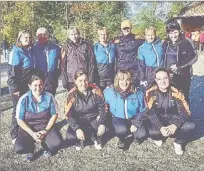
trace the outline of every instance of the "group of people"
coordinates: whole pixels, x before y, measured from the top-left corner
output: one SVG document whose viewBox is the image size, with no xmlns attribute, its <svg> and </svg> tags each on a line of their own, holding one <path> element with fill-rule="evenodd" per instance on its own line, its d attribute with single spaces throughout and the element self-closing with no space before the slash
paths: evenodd
<svg viewBox="0 0 204 171">
<path fill-rule="evenodd" d="M 131 32 L 132 26 L 130 20 L 124 20 L 121 25 L 122 36 L 117 37 L 112 41 L 108 41 L 108 29 L 104 27 L 98 29 L 98 35 L 99 41 L 93 45 L 86 40 L 80 37 L 80 32 L 75 26 L 71 26 L 68 31 L 69 38 L 62 48 L 49 40 L 49 34 L 46 28 L 42 27 L 37 30 L 37 42 L 33 44 L 32 35 L 30 31 L 26 30 L 20 31 L 18 36 L 16 45 L 12 49 L 9 58 L 9 64 L 10 68 L 9 73 L 8 83 L 13 100 L 14 107 L 12 115 L 11 132 L 12 141 L 15 146 L 16 152 L 20 154 L 26 153 L 27 160 L 30 161 L 34 159 L 34 142 L 41 142 L 46 157 L 50 157 L 60 149 L 63 139 L 57 126 L 57 122 L 58 113 L 57 104 L 54 97 L 58 86 L 58 79 L 61 74 L 62 78 L 62 85 L 67 91 L 64 107 L 65 120 L 69 125 L 67 131 L 67 140 L 75 143 L 77 150 L 81 150 L 84 146 L 87 139 L 92 140 L 96 149 L 101 150 L 103 146 L 104 135 L 110 133 L 106 130 L 113 128 L 116 136 L 118 137 L 118 148 L 122 149 L 126 149 L 130 142 L 130 137 L 134 138 L 135 142 L 141 143 L 149 136 L 157 146 L 161 146 L 166 138 L 171 137 L 175 137 L 174 146 L 176 154 L 181 155 L 184 153 L 184 147 L 186 143 L 193 139 L 195 129 L 195 125 L 191 118 L 191 113 L 189 107 L 189 94 L 192 71 L 192 65 L 197 61 L 197 53 L 195 48 L 191 41 L 182 34 L 180 26 L 177 22 L 171 22 L 165 27 L 169 38 L 163 42 L 157 37 L 155 28 L 149 27 L 145 29 L 145 40 L 139 39 Z M 141 86 L 146 88 L 141 90 Z"/>
</svg>

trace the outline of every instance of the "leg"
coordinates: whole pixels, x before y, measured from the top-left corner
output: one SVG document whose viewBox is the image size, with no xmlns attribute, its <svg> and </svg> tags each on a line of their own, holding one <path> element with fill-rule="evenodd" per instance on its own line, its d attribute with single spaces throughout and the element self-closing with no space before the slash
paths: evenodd
<svg viewBox="0 0 204 171">
<path fill-rule="evenodd" d="M 19 130 L 17 139 L 15 143 L 15 149 L 16 153 L 20 154 L 33 153 L 34 151 L 35 146 L 34 145 L 35 141 L 34 140 L 27 132 L 20 128 Z"/>
<path fill-rule="evenodd" d="M 13 108 L 11 122 L 11 128 L 10 133 L 12 140 L 16 139 L 18 134 L 19 126 L 17 123 L 16 114 L 16 107 L 19 97 L 15 96 L 12 96 L 13 104 Z"/>
<path fill-rule="evenodd" d="M 133 133 L 133 135 L 136 140 L 136 141 L 141 142 L 142 142 L 146 139 L 147 135 L 146 129 L 145 126 L 141 126 L 143 127 L 139 127 L 136 132 Z"/>
<path fill-rule="evenodd" d="M 45 143 L 51 152 L 55 153 L 58 149 L 59 150 L 62 144 L 62 141 L 63 139 L 58 129 L 54 126 L 48 134 L 45 139 Z"/>
<path fill-rule="evenodd" d="M 195 123 L 191 120 L 193 119 L 190 119 L 184 123 L 181 128 L 179 128 L 176 132 L 176 137 L 175 142 L 178 144 L 185 144 L 192 140 L 194 138 L 195 128 Z"/>
<path fill-rule="evenodd" d="M 164 140 L 165 139 L 162 135 L 159 129 L 149 120 L 148 126 L 149 130 L 149 134 L 152 139 L 155 140 Z"/>
<path fill-rule="evenodd" d="M 67 130 L 66 135 L 67 140 L 71 142 L 75 142 L 75 144 L 77 140 L 76 133 L 73 129 L 69 126 Z"/>
</svg>

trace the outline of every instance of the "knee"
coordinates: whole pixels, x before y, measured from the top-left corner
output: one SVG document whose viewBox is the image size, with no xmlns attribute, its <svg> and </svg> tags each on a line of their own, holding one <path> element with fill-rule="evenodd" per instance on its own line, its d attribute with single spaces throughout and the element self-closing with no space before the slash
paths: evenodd
<svg viewBox="0 0 204 171">
<path fill-rule="evenodd" d="M 124 125 L 114 125 L 115 129 L 116 135 L 123 136 L 125 136 L 128 132 L 128 130 L 126 126 Z"/>
<path fill-rule="evenodd" d="M 16 142 L 15 145 L 15 152 L 18 154 L 23 154 L 24 152 L 24 148 L 23 144 Z"/>
<path fill-rule="evenodd" d="M 181 131 L 190 132 L 195 130 L 195 123 L 192 121 L 188 121 L 184 123 L 181 128 L 183 130 Z"/>
<path fill-rule="evenodd" d="M 147 134 L 146 129 L 144 128 L 138 128 L 137 132 L 136 130 L 135 136 L 134 134 L 136 140 L 141 141 L 142 141 L 146 138 Z"/>
<path fill-rule="evenodd" d="M 76 132 L 74 131 L 70 128 L 68 128 L 66 135 L 67 140 L 73 142 L 71 141 L 76 141 L 77 137 L 76 136 Z"/>
<path fill-rule="evenodd" d="M 161 133 L 159 130 L 160 129 L 149 129 L 149 134 L 152 139 L 159 139 L 157 138 L 161 137 L 162 134 Z"/>
</svg>

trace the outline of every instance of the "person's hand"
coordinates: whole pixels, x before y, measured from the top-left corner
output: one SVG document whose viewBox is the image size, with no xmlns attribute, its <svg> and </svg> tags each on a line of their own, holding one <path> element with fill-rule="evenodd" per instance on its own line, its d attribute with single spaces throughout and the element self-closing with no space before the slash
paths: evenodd
<svg viewBox="0 0 204 171">
<path fill-rule="evenodd" d="M 42 130 L 42 131 L 37 132 L 41 134 L 41 135 L 39 139 L 42 140 L 47 136 L 48 132 L 46 130 Z"/>
<path fill-rule="evenodd" d="M 170 135 L 170 131 L 165 127 L 163 125 L 160 129 L 161 134 L 165 137 L 168 137 Z"/>
<path fill-rule="evenodd" d="M 100 116 L 99 114 L 96 119 L 97 122 L 99 122 Z"/>
<path fill-rule="evenodd" d="M 77 129 L 76 131 L 76 135 L 79 140 L 84 141 L 85 139 L 84 133 L 81 129 Z"/>
<path fill-rule="evenodd" d="M 178 69 L 177 65 L 176 64 L 172 64 L 170 67 L 170 68 L 173 73 L 177 73 Z"/>
<path fill-rule="evenodd" d="M 97 133 L 97 136 L 102 136 L 105 132 L 105 125 L 101 125 L 103 124 L 99 125 Z"/>
<path fill-rule="evenodd" d="M 148 82 L 146 80 L 144 81 L 140 81 L 140 85 L 142 85 L 146 87 L 148 86 Z"/>
<path fill-rule="evenodd" d="M 35 141 L 37 142 L 41 142 L 40 138 L 41 136 L 42 135 L 38 132 L 33 132 L 32 136 Z"/>
<path fill-rule="evenodd" d="M 170 132 L 172 136 L 176 131 L 177 129 L 177 126 L 174 124 L 172 124 L 166 127 Z"/>
<path fill-rule="evenodd" d="M 20 92 L 18 91 L 19 92 L 14 92 L 13 95 L 19 97 L 20 96 Z"/>
<path fill-rule="evenodd" d="M 136 132 L 137 131 L 137 127 L 133 125 L 131 125 L 130 129 L 131 133 Z"/>
</svg>

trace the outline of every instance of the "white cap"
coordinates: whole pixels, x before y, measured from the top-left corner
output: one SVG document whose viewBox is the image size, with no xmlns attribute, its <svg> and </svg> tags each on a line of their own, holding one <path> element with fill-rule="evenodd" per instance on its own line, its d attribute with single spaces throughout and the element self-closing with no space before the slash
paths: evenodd
<svg viewBox="0 0 204 171">
<path fill-rule="evenodd" d="M 46 28 L 42 27 L 41 27 L 37 29 L 36 37 L 37 36 L 40 34 L 46 34 L 48 37 L 49 33 Z"/>
</svg>

